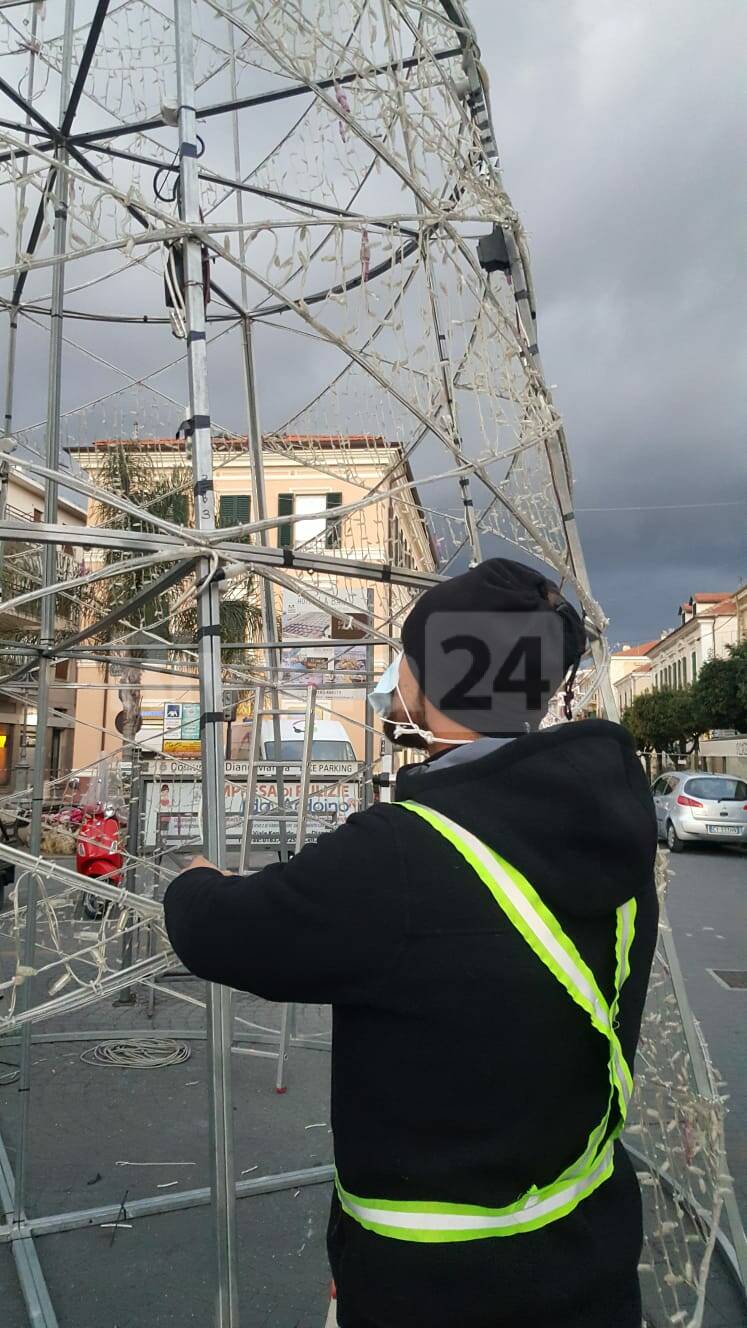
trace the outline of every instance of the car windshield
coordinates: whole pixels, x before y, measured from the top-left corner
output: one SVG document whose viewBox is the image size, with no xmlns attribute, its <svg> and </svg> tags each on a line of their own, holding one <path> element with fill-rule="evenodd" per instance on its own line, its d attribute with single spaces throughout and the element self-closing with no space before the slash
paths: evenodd
<svg viewBox="0 0 747 1328">
<path fill-rule="evenodd" d="M 350 743 L 342 740 L 327 740 L 315 739 L 312 744 L 312 761 L 354 761 L 355 757 L 353 749 Z M 281 740 L 280 747 L 280 759 L 287 760 L 301 760 L 303 755 L 303 739 L 296 740 Z M 263 744 L 266 760 L 275 759 L 276 748 L 274 741 L 270 740 Z"/>
<path fill-rule="evenodd" d="M 692 779 L 686 782 L 684 792 L 692 797 L 719 801 L 734 800 L 743 802 L 747 800 L 747 782 L 735 778 L 710 776 Z"/>
</svg>

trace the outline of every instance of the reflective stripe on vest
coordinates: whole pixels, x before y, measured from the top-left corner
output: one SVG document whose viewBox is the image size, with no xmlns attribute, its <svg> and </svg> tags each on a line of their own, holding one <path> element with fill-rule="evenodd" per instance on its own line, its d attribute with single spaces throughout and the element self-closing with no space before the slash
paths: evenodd
<svg viewBox="0 0 747 1328">
<path fill-rule="evenodd" d="M 614 1164 L 614 1142 L 623 1129 L 633 1083 L 616 1031 L 620 991 L 630 972 L 630 951 L 634 936 L 636 904 L 633 898 L 617 909 L 615 987 L 612 1003 L 608 1005 L 593 974 L 570 939 L 525 876 L 473 835 L 441 813 L 410 800 L 397 805 L 420 816 L 449 841 L 470 864 L 532 950 L 586 1014 L 608 1043 L 610 1091 L 606 1114 L 592 1131 L 582 1155 L 553 1183 L 539 1188 L 533 1186 L 514 1203 L 497 1209 L 464 1204 L 360 1198 L 348 1192 L 336 1175 L 336 1186 L 342 1209 L 362 1226 L 380 1236 L 415 1242 L 452 1242 L 513 1235 L 535 1230 L 567 1215 L 611 1175 Z M 620 1118 L 612 1132 L 608 1127 L 616 1099 Z"/>
</svg>

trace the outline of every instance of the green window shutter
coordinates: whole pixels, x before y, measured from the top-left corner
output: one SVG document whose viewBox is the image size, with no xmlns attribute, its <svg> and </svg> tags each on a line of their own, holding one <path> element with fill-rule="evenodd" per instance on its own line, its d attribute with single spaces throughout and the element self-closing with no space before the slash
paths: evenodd
<svg viewBox="0 0 747 1328">
<path fill-rule="evenodd" d="M 225 528 L 247 523 L 250 519 L 250 499 L 248 495 L 225 495 L 220 495 L 218 518 L 218 527 Z"/>
<path fill-rule="evenodd" d="M 294 497 L 292 493 L 282 493 L 278 495 L 278 517 L 292 515 L 294 510 Z M 293 526 L 287 523 L 278 526 L 278 545 L 281 547 L 292 547 L 293 543 Z"/>
<path fill-rule="evenodd" d="M 339 548 L 341 545 L 341 520 L 333 518 L 327 519 L 325 535 L 325 545 L 329 548 Z M 342 506 L 342 492 L 332 492 L 326 494 L 326 500 L 325 505 L 327 510 Z"/>
</svg>

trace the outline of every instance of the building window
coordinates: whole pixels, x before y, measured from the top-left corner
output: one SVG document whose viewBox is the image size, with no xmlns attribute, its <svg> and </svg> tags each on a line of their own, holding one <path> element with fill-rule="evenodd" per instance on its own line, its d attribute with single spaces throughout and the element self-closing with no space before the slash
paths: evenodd
<svg viewBox="0 0 747 1328">
<path fill-rule="evenodd" d="M 219 502 L 218 527 L 226 528 L 248 523 L 250 519 L 250 499 L 248 495 L 241 495 L 225 494 L 220 496 Z"/>
<path fill-rule="evenodd" d="M 294 511 L 294 501 L 293 494 L 287 493 L 280 493 L 278 496 L 278 517 L 292 515 Z M 287 523 L 278 525 L 278 545 L 281 547 L 292 547 L 293 541 L 293 526 Z"/>
<path fill-rule="evenodd" d="M 392 519 L 391 535 L 392 543 L 391 556 L 390 560 L 394 566 L 403 567 L 410 567 L 414 565 L 412 556 L 399 519 L 395 514 Z"/>
<path fill-rule="evenodd" d="M 327 548 L 341 548 L 341 534 L 342 520 L 338 518 L 331 518 L 327 517 L 325 529 L 325 544 Z M 342 492 L 331 492 L 326 495 L 326 501 L 325 505 L 327 510 L 342 506 Z"/>
<path fill-rule="evenodd" d="M 69 660 L 66 659 L 60 660 L 55 664 L 55 679 L 61 681 L 66 681 L 68 677 Z"/>
<path fill-rule="evenodd" d="M 56 780 L 60 772 L 61 742 L 61 729 L 54 727 L 51 731 L 49 766 L 49 779 Z"/>
<path fill-rule="evenodd" d="M 697 677 L 697 670 L 696 653 L 694 650 L 691 655 L 692 681 L 695 682 Z"/>
<path fill-rule="evenodd" d="M 305 517 L 293 524 L 281 524 L 278 528 L 278 543 L 280 547 L 300 546 L 324 536 L 325 547 L 340 547 L 340 525 L 334 518 L 330 519 L 325 516 L 326 509 L 342 505 L 342 493 L 331 493 L 326 495 L 281 493 L 278 497 L 278 517 L 292 515 Z"/>
<path fill-rule="evenodd" d="M 43 520 L 43 509 L 33 508 L 33 521 L 36 523 L 41 523 Z"/>
<path fill-rule="evenodd" d="M 295 532 L 295 543 L 300 546 L 310 541 L 315 541 L 326 532 L 327 520 L 324 514 L 325 502 L 322 496 L 317 494 L 297 494 L 295 498 L 295 513 L 307 518 L 296 523 Z"/>
</svg>

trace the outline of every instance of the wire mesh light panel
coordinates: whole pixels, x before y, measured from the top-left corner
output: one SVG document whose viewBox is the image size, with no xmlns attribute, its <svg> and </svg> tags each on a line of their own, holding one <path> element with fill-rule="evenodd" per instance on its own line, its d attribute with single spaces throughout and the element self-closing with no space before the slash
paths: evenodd
<svg viewBox="0 0 747 1328">
<path fill-rule="evenodd" d="M 503 551 L 542 560 L 576 596 L 598 638 L 590 690 L 605 683 L 604 617 L 589 587 L 572 509 L 570 468 L 562 425 L 542 374 L 531 271 L 522 227 L 502 183 L 478 41 L 461 2 L 392 0 L 122 0 L 68 0 L 63 4 L 0 9 L 0 268 L 8 317 L 3 574 L 4 697 L 27 715 L 48 660 L 100 663 L 130 717 L 125 754 L 130 779 L 143 695 L 165 679 L 192 696 L 201 664 L 189 642 L 190 616 L 223 576 L 222 606 L 249 644 L 252 605 L 259 650 L 225 653 L 221 678 L 231 696 L 271 683 L 280 701 L 298 695 L 274 648 L 288 603 L 344 625 L 364 609 L 380 669 L 416 590 L 484 555 Z M 42 816 L 30 846 L 0 845 L 20 877 L 2 926 L 13 943 L 14 967 L 0 978 L 6 996 L 0 1031 L 15 1031 L 159 974 L 172 965 L 157 897 L 167 873 L 130 838 L 118 875 L 88 882 L 95 917 L 80 920 L 78 877 L 55 860 L 54 834 L 79 835 L 75 820 L 58 818 L 67 775 L 56 781 L 38 763 L 34 797 Z M 680 1009 L 660 954 L 646 1019 L 633 1127 L 645 1156 L 666 1179 L 649 1176 L 645 1267 L 663 1322 L 699 1324 L 725 1165 L 719 1094 L 690 1084 Z M 102 767 L 112 769 L 111 720 L 92 714 L 79 685 L 75 729 L 99 732 Z M 241 473 L 252 508 L 215 533 L 212 492 L 234 494 Z M 13 508 L 17 493 L 45 492 L 45 520 L 32 525 Z M 57 328 L 63 392 L 42 406 Z M 33 653 L 41 601 L 52 624 L 45 660 Z M 28 805 L 25 785 L 2 798 L 7 821 Z M 186 80 L 197 107 L 196 141 L 179 97 Z M 208 473 L 199 472 L 199 438 L 212 434 Z M 343 692 L 331 688 L 323 713 L 334 716 Z M 279 501 L 283 480 L 308 502 Z M 210 391 L 209 419 L 194 403 Z M 230 1294 L 222 1323 L 234 1322 Z"/>
</svg>

